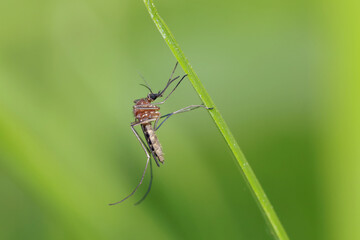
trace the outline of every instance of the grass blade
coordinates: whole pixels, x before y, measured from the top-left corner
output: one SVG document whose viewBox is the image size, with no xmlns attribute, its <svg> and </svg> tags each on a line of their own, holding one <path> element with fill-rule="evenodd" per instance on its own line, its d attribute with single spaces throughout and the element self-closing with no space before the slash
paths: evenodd
<svg viewBox="0 0 360 240">
<path fill-rule="evenodd" d="M 264 191 L 241 150 L 238 144 L 211 98 L 200 81 L 199 79 L 174 37 L 165 23 L 158 13 L 152 0 L 143 0 L 151 17 L 170 49 L 184 70 L 188 75 L 189 79 L 205 106 L 215 108 L 209 112 L 235 157 L 243 173 L 261 208 L 273 231 L 275 237 L 280 240 L 284 240 L 288 239 L 286 232 Z"/>
</svg>

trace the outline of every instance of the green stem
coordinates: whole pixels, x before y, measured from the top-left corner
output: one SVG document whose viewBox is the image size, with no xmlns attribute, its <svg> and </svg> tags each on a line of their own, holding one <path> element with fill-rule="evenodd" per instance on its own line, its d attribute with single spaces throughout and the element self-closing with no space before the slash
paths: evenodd
<svg viewBox="0 0 360 240">
<path fill-rule="evenodd" d="M 143 0 L 151 17 L 170 49 L 184 70 L 188 75 L 189 79 L 205 106 L 209 107 L 213 107 L 213 110 L 209 111 L 213 119 L 229 146 L 242 170 L 246 179 L 258 202 L 272 228 L 274 234 L 277 239 L 282 240 L 288 239 L 286 232 L 264 191 L 236 141 L 214 103 L 202 84 L 174 37 L 165 23 L 158 13 L 152 0 Z"/>
</svg>

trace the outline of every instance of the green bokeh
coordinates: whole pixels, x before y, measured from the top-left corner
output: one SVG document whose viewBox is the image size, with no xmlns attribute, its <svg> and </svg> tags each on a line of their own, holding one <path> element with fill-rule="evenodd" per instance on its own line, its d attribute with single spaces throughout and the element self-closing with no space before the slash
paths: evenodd
<svg viewBox="0 0 360 240">
<path fill-rule="evenodd" d="M 153 189 L 145 202 L 138 206 L 132 206 L 146 190 L 148 179 L 136 195 L 120 205 L 109 207 L 108 203 L 120 200 L 136 186 L 145 165 L 145 155 L 130 129 L 133 100 L 145 96 L 148 92 L 140 85 L 139 71 L 154 89 L 162 89 L 176 62 L 151 20 L 141 0 L 101 1 L 18 1 L 2 0 L 0 4 L 0 159 L 0 239 L 273 239 L 271 234 L 230 152 L 206 111 L 200 110 L 172 117 L 158 132 L 165 154 L 165 165 L 154 170 Z M 339 5 L 334 0 L 325 5 L 319 1 L 186 1 L 157 1 L 158 9 L 170 28 L 235 135 L 291 239 L 358 239 L 360 233 L 356 226 L 360 224 L 357 199 L 360 203 L 359 182 L 359 89 L 358 50 L 351 47 L 360 36 L 348 23 L 355 24 L 355 6 Z M 162 108 L 164 114 L 188 105 L 201 103 L 189 82 L 184 82 Z"/>
</svg>

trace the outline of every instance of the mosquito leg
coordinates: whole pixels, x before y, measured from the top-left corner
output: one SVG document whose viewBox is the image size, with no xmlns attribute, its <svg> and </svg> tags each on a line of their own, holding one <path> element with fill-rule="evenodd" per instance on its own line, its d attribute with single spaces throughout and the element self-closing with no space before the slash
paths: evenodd
<svg viewBox="0 0 360 240">
<path fill-rule="evenodd" d="M 164 115 L 157 119 L 156 118 L 155 127 L 155 131 L 159 129 L 162 124 L 170 117 L 173 115 L 194 110 L 201 107 L 210 110 L 214 109 L 213 108 L 209 108 L 203 105 L 190 105 L 190 106 L 183 108 L 171 113 Z M 165 119 L 158 125 L 157 125 L 159 121 L 160 118 L 164 118 L 165 116 Z"/>
<path fill-rule="evenodd" d="M 144 200 L 145 200 L 145 199 L 149 193 L 151 189 L 153 177 L 153 172 L 152 163 L 150 160 L 150 180 L 148 188 L 145 194 L 139 201 L 134 204 L 134 205 L 138 205 L 139 204 Z"/>
<path fill-rule="evenodd" d="M 178 62 L 176 62 L 175 66 L 169 79 L 170 82 L 170 78 L 171 80 L 173 76 L 178 65 Z"/>
<path fill-rule="evenodd" d="M 145 121 L 132 123 L 132 126 L 135 126 L 147 123 L 153 122 L 157 120 L 158 119 L 153 118 L 151 119 L 149 119 Z M 160 165 L 158 161 L 158 159 L 154 153 L 151 149 L 147 148 L 148 152 L 150 152 L 154 159 L 156 164 L 157 164 L 158 167 L 160 167 Z M 143 144 L 143 146 L 147 146 L 146 145 L 142 139 L 140 138 Z"/>
<path fill-rule="evenodd" d="M 140 137 L 140 139 L 142 143 L 145 147 L 148 152 L 152 152 L 151 151 L 147 145 L 146 147 L 146 144 L 144 140 Z"/>
<path fill-rule="evenodd" d="M 142 139 L 140 137 L 134 128 L 134 126 L 139 125 L 139 123 L 135 123 L 137 124 L 131 124 L 131 128 L 133 132 L 139 141 L 143 148 L 147 156 L 147 158 L 145 168 L 140 181 L 133 191 L 126 197 L 124 198 L 120 201 L 114 203 L 108 204 L 111 205 L 115 205 L 120 203 L 124 201 L 134 194 L 137 190 L 140 185 L 141 185 L 143 180 L 149 163 L 150 157 L 148 150 L 143 143 Z"/>
<path fill-rule="evenodd" d="M 175 66 L 170 76 L 169 81 L 170 82 L 172 82 L 171 80 L 174 75 L 176 69 L 178 64 L 180 63 L 178 61 L 177 63 L 176 61 Z M 174 78 L 173 82 L 174 80 L 175 80 Z"/>
<path fill-rule="evenodd" d="M 152 104 L 157 105 L 161 104 L 165 103 L 165 102 L 169 97 L 176 89 L 187 75 L 188 74 L 185 74 L 176 85 L 174 88 L 162 102 L 154 103 Z M 163 91 L 164 93 L 164 90 Z"/>
</svg>

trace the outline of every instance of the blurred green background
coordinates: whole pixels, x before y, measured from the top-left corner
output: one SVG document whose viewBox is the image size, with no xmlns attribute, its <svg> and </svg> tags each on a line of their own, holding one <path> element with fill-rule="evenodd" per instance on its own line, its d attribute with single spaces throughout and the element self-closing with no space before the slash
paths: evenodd
<svg viewBox="0 0 360 240">
<path fill-rule="evenodd" d="M 158 132 L 165 153 L 166 163 L 160 168 L 154 168 L 153 189 L 145 202 L 138 206 L 132 206 L 147 189 L 148 178 L 136 195 L 120 205 L 109 207 L 108 203 L 118 201 L 131 192 L 138 182 L 145 164 L 145 155 L 130 129 L 133 100 L 146 96 L 147 90 L 140 85 L 139 71 L 156 91 L 163 88 L 176 61 L 165 44 L 150 18 L 141 0 L 125 0 L 19 1 L 1 0 L 0 8 L 0 239 L 274 239 L 227 146 L 206 111 L 200 110 L 173 117 Z M 291 239 L 360 239 L 360 161 L 359 54 L 358 3 L 334 1 L 249 1 L 201 1 L 156 1 L 159 10 L 229 125 L 263 186 Z M 162 108 L 164 114 L 200 101 L 189 82 L 185 81 Z M 184 74 L 179 68 L 178 75 Z"/>
</svg>

